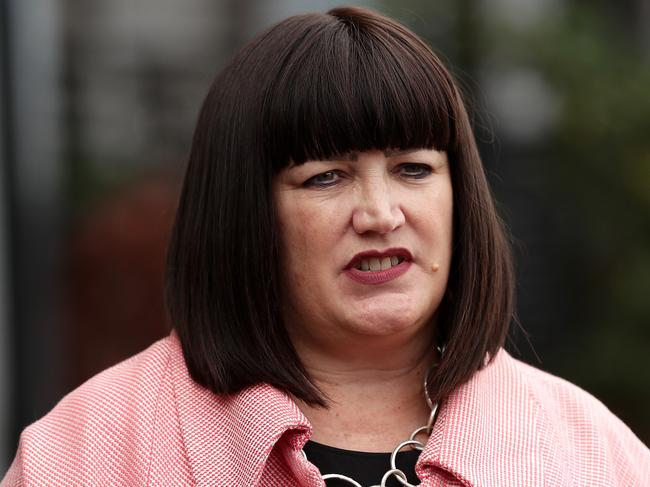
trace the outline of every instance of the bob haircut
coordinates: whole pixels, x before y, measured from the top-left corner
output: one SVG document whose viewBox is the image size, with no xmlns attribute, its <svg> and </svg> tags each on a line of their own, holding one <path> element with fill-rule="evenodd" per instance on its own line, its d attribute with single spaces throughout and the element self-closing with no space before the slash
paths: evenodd
<svg viewBox="0 0 650 487">
<path fill-rule="evenodd" d="M 281 310 L 283 289 L 278 228 L 274 210 L 272 179 L 282 168 L 311 160 L 328 159 L 354 151 L 429 148 L 447 152 L 453 186 L 453 254 L 447 290 L 437 311 L 437 343 L 445 345 L 445 352 L 427 380 L 431 400 L 440 401 L 493 358 L 503 344 L 513 313 L 513 275 L 510 248 L 493 202 L 464 105 L 450 73 L 424 42 L 401 24 L 367 9 L 343 7 L 324 13 L 297 14 L 273 26 L 243 47 L 217 76 L 201 108 L 191 148 L 168 254 L 167 301 L 171 319 L 180 339 L 188 368 L 195 381 L 219 394 L 231 394 L 258 383 L 268 383 L 311 404 L 327 405 L 327 399 L 312 381 L 299 358 L 284 327 Z"/>
</svg>

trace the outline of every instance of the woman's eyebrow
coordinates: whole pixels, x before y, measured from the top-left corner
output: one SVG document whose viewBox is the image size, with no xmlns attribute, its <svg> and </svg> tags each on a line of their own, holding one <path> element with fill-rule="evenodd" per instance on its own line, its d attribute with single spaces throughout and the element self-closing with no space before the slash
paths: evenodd
<svg viewBox="0 0 650 487">
<path fill-rule="evenodd" d="M 359 152 L 357 151 L 351 151 L 349 152 L 340 156 L 340 160 L 355 161 L 357 161 Z"/>
<path fill-rule="evenodd" d="M 418 151 L 413 149 L 399 150 L 390 150 L 388 149 L 384 151 L 385 158 L 386 157 L 394 157 L 411 153 Z"/>
<path fill-rule="evenodd" d="M 357 151 L 350 151 L 350 152 L 333 157 L 328 159 L 323 159 L 330 161 L 334 160 L 338 160 L 357 161 L 359 152 Z M 387 149 L 383 151 L 385 157 L 395 157 L 415 152 L 417 152 L 417 149 L 393 150 Z"/>
</svg>

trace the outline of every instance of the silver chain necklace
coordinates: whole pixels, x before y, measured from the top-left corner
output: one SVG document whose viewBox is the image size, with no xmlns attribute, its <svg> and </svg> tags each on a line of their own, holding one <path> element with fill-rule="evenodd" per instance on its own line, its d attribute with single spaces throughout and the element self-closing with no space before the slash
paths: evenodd
<svg viewBox="0 0 650 487">
<path fill-rule="evenodd" d="M 407 446 L 422 451 L 426 445 L 417 439 L 418 436 L 424 434 L 430 437 L 436 417 L 438 408 L 438 403 L 433 403 L 430 398 L 428 392 L 427 381 L 428 373 L 426 373 L 424 383 L 424 394 L 426 402 L 430 410 L 429 418 L 427 424 L 416 429 L 410 435 L 408 440 L 403 441 L 397 445 L 390 455 L 390 469 L 386 471 L 382 477 L 381 483 L 369 487 L 385 487 L 391 476 L 395 477 L 404 487 L 418 487 L 419 484 L 415 485 L 408 482 L 406 474 L 396 466 L 397 453 Z M 342 480 L 355 487 L 363 487 L 362 485 L 350 477 L 340 474 L 331 473 L 322 476 L 323 480 L 335 479 Z M 307 460 L 306 453 L 302 450 L 303 457 Z"/>
</svg>

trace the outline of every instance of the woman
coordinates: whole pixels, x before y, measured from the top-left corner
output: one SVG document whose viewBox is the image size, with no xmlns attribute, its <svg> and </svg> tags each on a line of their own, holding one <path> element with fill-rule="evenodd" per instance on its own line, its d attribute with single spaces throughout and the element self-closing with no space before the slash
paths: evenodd
<svg viewBox="0 0 650 487">
<path fill-rule="evenodd" d="M 17 456 L 2 485 L 191 485 L 252 486 L 413 485 L 517 486 L 528 485 L 640 485 L 650 480 L 650 456 L 647 448 L 597 400 L 578 388 L 514 360 L 501 349 L 513 311 L 513 281 L 508 243 L 496 214 L 461 97 L 448 71 L 422 41 L 398 23 L 362 8 L 337 8 L 327 13 L 294 16 L 267 30 L 242 49 L 217 77 L 203 105 L 195 133 L 169 253 L 168 302 L 175 332 L 140 354 L 94 378 L 63 399 L 51 413 L 24 431 Z"/>
</svg>

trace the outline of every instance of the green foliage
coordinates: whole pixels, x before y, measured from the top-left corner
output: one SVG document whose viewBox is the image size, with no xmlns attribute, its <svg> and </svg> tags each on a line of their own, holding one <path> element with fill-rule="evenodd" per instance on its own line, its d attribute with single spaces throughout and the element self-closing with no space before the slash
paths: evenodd
<svg viewBox="0 0 650 487">
<path fill-rule="evenodd" d="M 562 22 L 543 24 L 530 34 L 524 46 L 530 54 L 530 59 L 544 75 L 560 99 L 562 108 L 549 141 L 552 169 L 547 173 L 548 203 L 562 206 L 562 213 L 557 220 L 555 228 L 574 250 L 557 253 L 566 287 L 574 294 L 575 304 L 570 325 L 579 328 L 585 341 L 572 359 L 576 369 L 573 374 L 589 388 L 616 402 L 606 391 L 614 391 L 626 397 L 636 396 L 650 408 L 650 369 L 643 364 L 649 341 L 648 323 L 650 316 L 650 166 L 650 59 L 639 47 L 609 24 L 604 13 L 577 7 L 564 16 Z M 644 436 L 650 434 L 650 424 L 639 417 L 639 428 L 643 420 Z"/>
<path fill-rule="evenodd" d="M 549 11 L 529 25 L 515 25 L 497 12 L 478 11 L 488 3 L 465 1 L 460 3 L 442 2 L 400 1 L 398 6 L 385 9 L 391 13 L 413 10 L 425 19 L 409 25 L 431 40 L 438 8 L 450 10 L 442 18 L 469 19 L 475 22 L 455 22 L 451 40 L 441 42 L 442 47 L 463 45 L 455 53 L 472 51 L 474 54 L 454 57 L 470 72 L 488 63 L 492 69 L 522 67 L 533 70 L 541 75 L 559 102 L 557 118 L 540 146 L 530 146 L 528 151 L 544 158 L 545 172 L 530 172 L 543 179 L 537 182 L 553 238 L 554 272 L 569 307 L 558 328 L 572 330 L 565 335 L 574 338 L 546 354 L 545 367 L 578 383 L 600 398 L 627 422 L 644 441 L 650 441 L 650 369 L 645 362 L 650 342 L 650 154 L 650 54 L 635 37 L 635 19 L 629 18 L 626 24 L 605 9 L 617 8 L 607 3 L 562 3 L 562 10 Z"/>
</svg>

